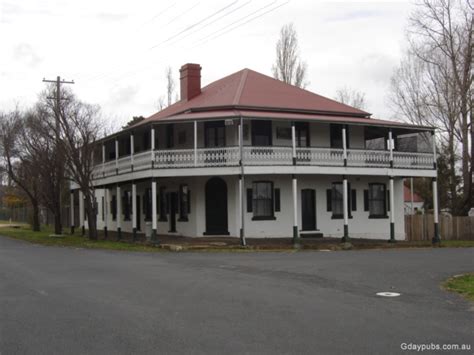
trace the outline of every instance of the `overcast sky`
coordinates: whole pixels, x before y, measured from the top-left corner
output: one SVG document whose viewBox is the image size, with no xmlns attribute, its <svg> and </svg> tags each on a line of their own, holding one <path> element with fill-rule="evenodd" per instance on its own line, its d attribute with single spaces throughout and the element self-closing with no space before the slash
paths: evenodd
<svg viewBox="0 0 474 355">
<path fill-rule="evenodd" d="M 188 62 L 199 63 L 202 67 L 202 81 L 204 85 L 246 67 L 270 75 L 275 56 L 275 45 L 282 25 L 293 22 L 298 33 L 301 56 L 307 62 L 310 85 L 306 89 L 333 98 L 338 87 L 348 86 L 365 92 L 369 110 L 376 118 L 394 118 L 387 99 L 390 78 L 405 49 L 404 28 L 413 5 L 409 1 L 387 2 L 321 2 L 313 0 L 232 0 L 222 1 L 200 0 L 177 1 L 67 0 L 0 0 L 0 110 L 12 109 L 17 103 L 23 106 L 33 103 L 44 86 L 43 77 L 54 80 L 58 74 L 67 80 L 74 80 L 73 89 L 82 100 L 101 105 L 105 116 L 120 125 L 137 115 L 148 116 L 157 111 L 158 98 L 165 93 L 165 67 L 172 66 L 178 86 L 178 70 L 181 65 Z"/>
</svg>

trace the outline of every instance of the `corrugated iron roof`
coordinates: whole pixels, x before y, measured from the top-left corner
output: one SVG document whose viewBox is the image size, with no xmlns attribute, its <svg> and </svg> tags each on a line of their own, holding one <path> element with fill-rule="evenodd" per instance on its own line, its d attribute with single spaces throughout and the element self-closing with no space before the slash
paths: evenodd
<svg viewBox="0 0 474 355">
<path fill-rule="evenodd" d="M 244 69 L 214 82 L 204 87 L 199 95 L 188 101 L 180 101 L 149 117 L 142 124 L 190 111 L 206 111 L 221 110 L 225 108 L 246 108 L 264 111 L 268 110 L 275 111 L 321 113 L 331 113 L 361 117 L 367 117 L 371 115 L 366 112 L 283 82 L 249 69 Z"/>
</svg>

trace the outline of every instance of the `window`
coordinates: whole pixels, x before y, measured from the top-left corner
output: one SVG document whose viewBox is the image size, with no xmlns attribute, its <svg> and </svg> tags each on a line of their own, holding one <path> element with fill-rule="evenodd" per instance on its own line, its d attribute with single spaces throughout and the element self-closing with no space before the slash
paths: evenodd
<svg viewBox="0 0 474 355">
<path fill-rule="evenodd" d="M 166 148 L 168 148 L 169 149 L 174 147 L 174 125 L 172 124 L 168 124 L 166 127 Z"/>
<path fill-rule="evenodd" d="M 113 195 L 110 204 L 110 208 L 112 216 L 112 220 L 116 220 L 117 214 L 117 200 L 116 195 Z"/>
<path fill-rule="evenodd" d="M 253 219 L 256 220 L 274 219 L 273 196 L 273 182 L 254 182 L 252 190 L 252 201 Z"/>
<path fill-rule="evenodd" d="M 332 189 L 327 189 L 327 211 L 332 211 L 332 219 L 338 219 L 343 218 L 343 186 L 342 182 L 336 182 L 332 184 Z M 356 190 L 352 190 L 350 183 L 347 184 L 348 194 L 347 196 L 348 200 L 348 217 L 352 218 L 351 212 L 357 210 L 356 201 Z"/>
<path fill-rule="evenodd" d="M 147 130 L 142 134 L 143 150 L 145 151 L 150 149 L 151 147 L 151 132 L 148 130 Z"/>
<path fill-rule="evenodd" d="M 167 221 L 167 204 L 166 191 L 166 187 L 162 186 L 159 189 L 159 221 Z"/>
<path fill-rule="evenodd" d="M 124 191 L 124 193 L 122 197 L 123 213 L 125 222 L 130 220 L 131 211 L 131 191 Z"/>
<path fill-rule="evenodd" d="M 151 188 L 146 188 L 143 200 L 143 204 L 145 217 L 145 221 L 151 221 L 152 217 L 152 192 Z"/>
<path fill-rule="evenodd" d="M 180 185 L 179 194 L 179 215 L 180 213 L 179 221 L 188 221 L 189 205 L 190 201 L 189 200 L 189 192 L 188 185 Z"/>
<path fill-rule="evenodd" d="M 297 147 L 308 147 L 310 146 L 310 142 L 309 125 L 307 122 L 298 122 L 295 124 L 295 128 L 296 142 Z"/>
<path fill-rule="evenodd" d="M 386 188 L 385 184 L 379 183 L 369 183 L 368 198 L 368 204 L 369 218 L 387 218 L 386 199 Z"/>
<path fill-rule="evenodd" d="M 330 144 L 331 148 L 343 148 L 343 138 L 342 140 L 343 125 L 339 124 L 331 124 L 330 127 Z M 348 149 L 349 147 L 349 130 L 347 126 L 346 128 L 346 143 Z"/>
<path fill-rule="evenodd" d="M 214 147 L 221 147 L 225 146 L 226 142 L 225 131 L 225 126 L 224 121 L 219 121 L 215 122 L 205 122 L 205 147 L 211 148 Z"/>
<path fill-rule="evenodd" d="M 333 183 L 332 190 L 331 203 L 333 215 L 333 217 L 337 217 L 341 218 L 343 215 L 343 184 L 339 182 L 337 183 Z"/>
<path fill-rule="evenodd" d="M 252 146 L 272 146 L 272 125 L 271 121 L 252 121 Z"/>
</svg>

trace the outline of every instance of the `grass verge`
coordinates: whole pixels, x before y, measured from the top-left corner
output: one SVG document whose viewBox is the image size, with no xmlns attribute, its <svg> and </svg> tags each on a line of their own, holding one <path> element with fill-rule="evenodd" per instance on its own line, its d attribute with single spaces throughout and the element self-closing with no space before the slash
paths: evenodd
<svg viewBox="0 0 474 355">
<path fill-rule="evenodd" d="M 0 234 L 11 238 L 48 246 L 70 247 L 81 248 L 90 248 L 130 251 L 151 252 L 161 251 L 162 249 L 150 246 L 123 242 L 104 240 L 91 241 L 87 237 L 83 237 L 78 234 L 71 235 L 67 233 L 64 238 L 51 238 L 50 236 L 53 232 L 52 228 L 44 227 L 43 226 L 41 231 L 37 232 L 32 231 L 30 227 L 26 225 L 21 225 L 17 228 L 7 227 L 0 228 Z"/>
<path fill-rule="evenodd" d="M 449 278 L 443 285 L 445 289 L 450 291 L 455 292 L 460 294 L 470 301 L 474 302 L 474 273 L 469 273 L 467 274 L 459 275 Z"/>
</svg>

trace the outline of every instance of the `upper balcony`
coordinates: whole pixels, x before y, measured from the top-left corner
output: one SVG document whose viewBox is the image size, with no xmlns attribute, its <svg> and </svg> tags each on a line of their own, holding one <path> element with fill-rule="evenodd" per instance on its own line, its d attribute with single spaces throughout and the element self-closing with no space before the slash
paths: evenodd
<svg viewBox="0 0 474 355">
<path fill-rule="evenodd" d="M 222 121 L 174 123 L 143 127 L 127 135 L 122 135 L 103 142 L 101 154 L 97 154 L 94 176 L 99 179 L 116 175 L 151 169 L 166 169 L 231 167 L 286 166 L 330 167 L 433 170 L 435 158 L 431 141 L 431 132 L 396 128 L 365 126 L 352 126 L 304 122 L 296 123 L 293 128 L 290 121 L 263 121 L 247 120 L 240 130 L 239 120 Z"/>
</svg>

